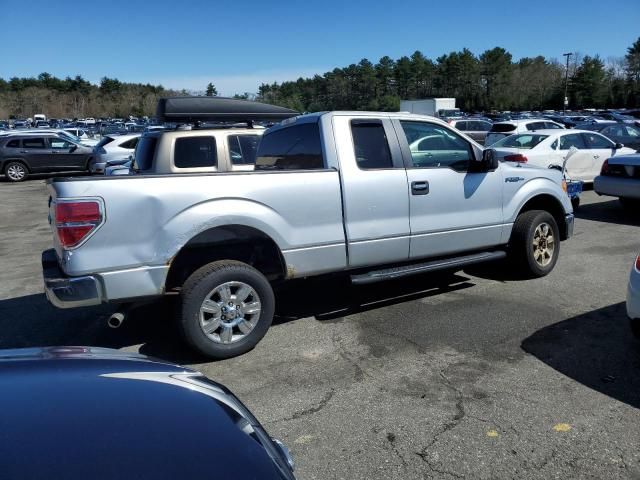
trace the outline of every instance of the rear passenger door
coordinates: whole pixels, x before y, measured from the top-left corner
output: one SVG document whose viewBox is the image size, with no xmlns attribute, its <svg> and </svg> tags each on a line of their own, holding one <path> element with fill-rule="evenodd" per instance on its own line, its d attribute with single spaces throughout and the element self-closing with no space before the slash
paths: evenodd
<svg viewBox="0 0 640 480">
<path fill-rule="evenodd" d="M 348 244 L 349 267 L 355 267 L 404 261 L 408 260 L 410 239 L 409 210 L 409 196 L 407 178 L 397 137 L 390 120 L 338 115 L 333 118 L 333 129 L 341 171 L 345 230 Z"/>
<path fill-rule="evenodd" d="M 502 206 L 503 182 L 501 170 L 489 172 L 475 172 L 470 170 L 471 162 L 475 162 L 475 154 L 472 145 L 454 131 L 437 123 L 401 119 L 394 122 L 407 169 L 410 196 L 409 200 L 411 233 L 410 258 L 414 259 L 444 255 L 496 246 L 502 244 L 503 217 Z"/>
<path fill-rule="evenodd" d="M 30 170 L 34 172 L 40 172 L 49 171 L 51 163 L 51 156 L 45 137 L 37 137 L 24 137 L 22 140 L 22 148 L 19 150 L 21 155 L 26 161 Z"/>
<path fill-rule="evenodd" d="M 593 154 L 588 150 L 582 134 L 578 133 L 564 135 L 559 138 L 559 150 L 562 160 L 567 162 L 565 165 L 566 169 L 567 177 L 574 180 L 593 181 L 594 176 L 589 177 L 593 168 Z M 576 151 L 572 153 L 571 149 L 575 147 Z"/>
</svg>

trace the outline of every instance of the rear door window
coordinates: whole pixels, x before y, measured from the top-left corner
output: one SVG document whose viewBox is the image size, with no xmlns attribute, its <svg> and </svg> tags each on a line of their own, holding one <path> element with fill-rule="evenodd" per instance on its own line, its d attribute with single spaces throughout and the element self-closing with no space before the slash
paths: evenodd
<svg viewBox="0 0 640 480">
<path fill-rule="evenodd" d="M 545 122 L 534 122 L 526 125 L 526 129 L 530 131 L 544 129 L 545 127 Z"/>
<path fill-rule="evenodd" d="M 581 134 L 577 133 L 575 134 L 571 134 L 565 135 L 560 138 L 560 150 L 568 150 L 572 147 L 576 147 L 578 149 L 586 149 L 586 145 L 583 138 Z"/>
<path fill-rule="evenodd" d="M 45 149 L 46 147 L 46 143 L 44 138 L 24 138 L 23 141 L 23 148 L 36 149 Z"/>
<path fill-rule="evenodd" d="M 255 170 L 305 170 L 324 169 L 324 164 L 318 123 L 304 123 L 286 127 L 264 134 L 257 149 L 255 166 Z"/>
<path fill-rule="evenodd" d="M 359 168 L 364 169 L 378 169 L 393 168 L 393 163 L 387 137 L 382 122 L 378 120 L 357 119 L 351 121 L 351 126 L 356 162 Z"/>
<path fill-rule="evenodd" d="M 178 168 L 192 168 L 217 167 L 217 161 L 216 142 L 214 137 L 208 136 L 202 136 L 200 137 L 187 137 L 179 138 L 175 141 L 174 158 L 174 165 Z"/>
<path fill-rule="evenodd" d="M 134 150 L 139 140 L 139 137 L 136 137 L 120 144 L 120 148 L 127 149 Z"/>
<path fill-rule="evenodd" d="M 256 156 L 258 145 L 260 141 L 260 135 L 229 135 L 228 140 L 229 156 L 233 165 L 254 165 L 256 160 Z"/>
<path fill-rule="evenodd" d="M 472 126 L 473 122 L 461 121 L 459 121 L 455 123 L 455 128 L 461 131 L 473 130 Z"/>
<path fill-rule="evenodd" d="M 549 129 L 562 129 L 562 127 L 552 122 L 544 122 L 544 128 Z"/>
<path fill-rule="evenodd" d="M 10 141 L 6 144 L 7 149 L 8 148 L 19 148 L 20 146 L 20 140 L 16 139 L 14 139 Z"/>
</svg>

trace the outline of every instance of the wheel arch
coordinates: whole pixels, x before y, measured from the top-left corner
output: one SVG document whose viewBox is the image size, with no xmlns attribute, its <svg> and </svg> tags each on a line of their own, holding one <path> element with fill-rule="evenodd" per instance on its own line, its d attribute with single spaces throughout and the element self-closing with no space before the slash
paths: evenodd
<svg viewBox="0 0 640 480">
<path fill-rule="evenodd" d="M 6 165 L 12 162 L 16 162 L 20 163 L 25 166 L 26 169 L 28 173 L 31 173 L 31 169 L 26 161 L 22 158 L 5 158 L 0 164 L 0 171 L 4 173 L 6 168 Z"/>
<path fill-rule="evenodd" d="M 209 228 L 199 233 L 188 241 L 171 260 L 165 287 L 167 291 L 180 287 L 191 274 L 204 265 L 218 260 L 236 260 L 251 265 L 272 281 L 286 277 L 286 264 L 281 251 L 276 242 L 264 232 L 253 227 L 237 224 Z"/>
<path fill-rule="evenodd" d="M 539 194 L 526 201 L 519 211 L 518 215 L 531 210 L 541 210 L 549 212 L 553 217 L 557 224 L 560 234 L 561 240 L 566 240 L 568 237 L 567 227 L 565 219 L 565 210 L 561 202 L 554 196 L 550 194 Z"/>
</svg>

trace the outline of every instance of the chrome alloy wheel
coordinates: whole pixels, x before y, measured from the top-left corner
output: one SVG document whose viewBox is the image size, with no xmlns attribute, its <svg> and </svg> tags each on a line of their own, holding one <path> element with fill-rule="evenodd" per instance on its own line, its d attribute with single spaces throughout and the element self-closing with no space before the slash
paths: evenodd
<svg viewBox="0 0 640 480">
<path fill-rule="evenodd" d="M 534 259 L 539 266 L 546 267 L 552 261 L 555 249 L 555 239 L 553 234 L 553 230 L 549 224 L 544 222 L 537 226 L 534 232 L 532 246 Z"/>
<path fill-rule="evenodd" d="M 13 181 L 19 181 L 24 178 L 26 174 L 26 170 L 24 166 L 18 163 L 13 163 L 8 167 L 6 171 L 6 175 Z"/>
<path fill-rule="evenodd" d="M 238 342 L 247 336 L 255 327 L 260 317 L 261 309 L 261 301 L 255 290 L 249 285 L 242 282 L 234 281 L 217 286 L 207 295 L 200 308 L 200 327 L 207 337 L 217 343 L 228 344 Z"/>
</svg>

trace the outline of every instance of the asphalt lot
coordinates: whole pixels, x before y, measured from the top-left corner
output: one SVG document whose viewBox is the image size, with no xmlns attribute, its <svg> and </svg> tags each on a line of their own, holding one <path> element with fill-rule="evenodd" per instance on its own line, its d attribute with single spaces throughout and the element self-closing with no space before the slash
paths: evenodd
<svg viewBox="0 0 640 480">
<path fill-rule="evenodd" d="M 181 345 L 164 305 L 141 309 L 118 330 L 108 329 L 105 322 L 112 306 L 59 311 L 47 304 L 41 291 L 40 252 L 50 247 L 51 237 L 47 222 L 47 194 L 43 179 L 18 184 L 0 183 L 0 348 L 52 345 L 96 345 L 140 352 L 195 367 L 233 390 L 255 413 L 272 435 L 281 439 L 293 450 L 300 479 L 608 478 L 640 478 L 640 344 L 630 335 L 623 307 L 629 268 L 640 248 L 640 218 L 623 213 L 617 201 L 584 192 L 573 239 L 562 244 L 560 260 L 551 276 L 533 281 L 518 281 L 509 277 L 508 269 L 492 265 L 441 277 L 424 276 L 358 288 L 339 278 L 294 281 L 278 292 L 278 319 L 265 338 L 252 352 L 235 359 L 204 364 Z"/>
</svg>

